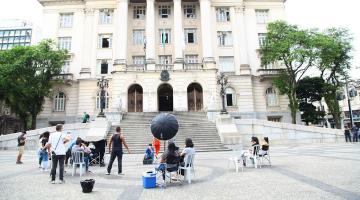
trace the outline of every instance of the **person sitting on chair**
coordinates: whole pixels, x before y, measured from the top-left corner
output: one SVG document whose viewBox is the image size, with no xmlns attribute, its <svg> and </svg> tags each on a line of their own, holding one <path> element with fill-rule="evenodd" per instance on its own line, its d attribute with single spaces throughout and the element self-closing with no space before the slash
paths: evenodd
<svg viewBox="0 0 360 200">
<path fill-rule="evenodd" d="M 251 147 L 247 150 L 242 151 L 241 156 L 243 161 L 243 165 L 246 166 L 246 158 L 249 157 L 250 157 L 250 160 L 251 158 L 254 163 L 253 157 L 256 153 L 256 145 L 259 145 L 259 141 L 257 137 L 253 136 L 252 138 L 251 136 L 251 143 L 252 143 Z"/>
<path fill-rule="evenodd" d="M 261 143 L 261 149 L 259 151 L 259 155 L 262 156 L 266 155 L 268 150 L 269 150 L 269 142 L 268 137 L 264 137 L 262 142 Z"/>
<path fill-rule="evenodd" d="M 185 156 L 190 155 L 194 155 L 195 153 L 194 145 L 191 138 L 186 138 L 185 141 L 185 147 L 180 155 L 181 157 L 181 161 L 180 165 L 183 166 L 185 166 L 185 162 L 184 160 Z M 184 170 L 181 170 L 181 175 L 184 175 Z"/>
<path fill-rule="evenodd" d="M 91 152 L 90 148 L 86 147 L 81 138 L 77 138 L 76 143 L 77 144 L 72 147 L 72 153 L 79 152 L 84 152 L 84 159 L 86 171 L 86 172 L 90 171 L 88 170 L 89 166 L 89 156 Z"/>
<path fill-rule="evenodd" d="M 163 153 L 161 157 L 160 164 L 157 169 L 157 170 L 162 172 L 163 181 L 165 184 L 165 175 L 166 171 L 173 172 L 178 170 L 178 168 L 180 161 L 180 156 L 176 150 L 176 147 L 174 143 L 169 143 L 168 145 L 168 149 Z"/>
</svg>

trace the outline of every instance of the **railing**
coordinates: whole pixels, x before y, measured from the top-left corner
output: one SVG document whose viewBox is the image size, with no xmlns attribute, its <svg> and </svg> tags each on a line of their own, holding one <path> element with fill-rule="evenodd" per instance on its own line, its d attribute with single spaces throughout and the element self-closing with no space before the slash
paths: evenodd
<svg viewBox="0 0 360 200">
<path fill-rule="evenodd" d="M 146 66 L 143 64 L 134 64 L 130 65 L 127 65 L 126 67 L 126 71 L 144 71 L 146 70 Z"/>
<path fill-rule="evenodd" d="M 58 80 L 73 80 L 73 74 L 71 73 L 63 73 L 65 74 L 60 74 L 57 76 L 53 77 L 53 79 Z"/>
<path fill-rule="evenodd" d="M 184 63 L 184 70 L 199 70 L 203 69 L 203 67 L 202 63 Z"/>
<path fill-rule="evenodd" d="M 283 69 L 259 69 L 256 71 L 258 71 L 260 76 L 263 77 L 272 77 L 277 76 L 283 71 L 285 70 Z"/>
<path fill-rule="evenodd" d="M 173 70 L 173 64 L 156 64 L 155 66 L 155 70 L 159 71 L 164 70 Z"/>
</svg>

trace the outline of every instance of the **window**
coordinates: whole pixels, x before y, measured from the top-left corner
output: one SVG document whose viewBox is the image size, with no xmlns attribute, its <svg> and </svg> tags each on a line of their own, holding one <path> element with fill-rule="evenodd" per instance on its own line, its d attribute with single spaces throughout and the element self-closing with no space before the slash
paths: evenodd
<svg viewBox="0 0 360 200">
<path fill-rule="evenodd" d="M 0 50 L 3 50 L 10 49 L 15 46 L 30 46 L 32 32 L 31 29 L 18 29 L 14 30 L 1 30 L 0 33 Z"/>
<path fill-rule="evenodd" d="M 65 61 L 64 65 L 62 67 L 61 74 L 65 74 L 69 73 L 69 71 L 70 61 Z"/>
<path fill-rule="evenodd" d="M 143 19 L 141 20 L 145 19 L 145 15 L 146 11 L 145 6 L 134 6 L 134 10 L 133 17 L 135 19 Z"/>
<path fill-rule="evenodd" d="M 230 88 L 226 88 L 225 91 L 225 98 L 226 106 L 235 106 L 236 102 L 236 93 L 234 89 Z"/>
<path fill-rule="evenodd" d="M 255 10 L 256 14 L 257 23 L 259 24 L 263 24 L 268 22 L 268 16 L 269 10 L 265 9 L 258 9 L 260 10 Z"/>
<path fill-rule="evenodd" d="M 97 60 L 96 75 L 105 75 L 110 73 L 112 68 L 112 62 L 111 60 L 107 60 L 103 59 L 104 60 Z"/>
<path fill-rule="evenodd" d="M 100 100 L 101 92 L 100 90 L 97 94 L 96 101 L 96 109 L 100 110 L 101 109 L 100 106 Z M 108 109 L 109 107 L 109 96 L 108 92 L 105 91 L 105 96 L 104 94 L 105 98 L 105 109 Z"/>
<path fill-rule="evenodd" d="M 59 92 L 58 95 L 57 93 L 54 99 L 54 111 L 65 111 L 65 100 L 66 98 L 64 93 L 63 92 Z"/>
<path fill-rule="evenodd" d="M 73 24 L 73 13 L 60 13 L 60 18 L 59 22 L 60 24 L 59 23 L 60 28 L 71 28 Z"/>
<path fill-rule="evenodd" d="M 58 40 L 58 48 L 61 49 L 65 49 L 69 51 L 71 50 L 71 42 L 72 38 L 70 37 L 59 37 Z"/>
<path fill-rule="evenodd" d="M 216 17 L 218 22 L 226 22 L 230 21 L 230 15 L 229 8 L 217 8 L 216 11 Z"/>
<path fill-rule="evenodd" d="M 267 117 L 268 121 L 277 122 L 281 122 L 281 116 L 269 116 Z"/>
<path fill-rule="evenodd" d="M 196 12 L 195 5 L 184 5 L 184 14 L 185 18 L 189 18 L 192 19 L 196 18 Z"/>
<path fill-rule="evenodd" d="M 233 43 L 232 38 L 232 32 L 230 31 L 218 31 L 218 46 L 230 46 L 234 45 L 231 43 Z"/>
<path fill-rule="evenodd" d="M 142 45 L 144 44 L 145 36 L 145 30 L 141 29 L 139 30 L 133 30 L 133 44 L 136 45 Z"/>
<path fill-rule="evenodd" d="M 277 106 L 278 104 L 276 92 L 272 87 L 271 87 L 267 89 L 266 92 L 266 100 L 267 106 Z"/>
<path fill-rule="evenodd" d="M 110 34 L 100 34 L 99 37 L 99 48 L 111 48 L 112 44 L 112 35 Z"/>
<path fill-rule="evenodd" d="M 265 45 L 266 33 L 258 33 L 259 47 L 261 47 Z"/>
<path fill-rule="evenodd" d="M 160 56 L 159 57 L 159 63 L 164 65 L 169 64 L 173 63 L 172 62 L 172 57 L 169 55 L 162 55 Z"/>
<path fill-rule="evenodd" d="M 99 23 L 102 24 L 112 24 L 113 14 L 114 13 L 113 9 L 100 9 L 99 18 Z"/>
<path fill-rule="evenodd" d="M 160 6 L 159 7 L 159 14 L 161 18 L 168 18 L 170 14 L 171 11 L 170 6 L 166 5 L 162 5 Z"/>
<path fill-rule="evenodd" d="M 145 61 L 145 56 L 133 56 L 133 64 L 136 65 L 144 65 Z"/>
<path fill-rule="evenodd" d="M 171 43 L 171 30 L 169 29 L 161 29 L 160 31 L 159 29 L 160 35 L 160 44 L 167 44 Z"/>
<path fill-rule="evenodd" d="M 223 56 L 219 57 L 219 63 L 220 71 L 223 72 L 232 72 L 236 71 L 234 69 L 234 57 L 230 56 Z"/>
<path fill-rule="evenodd" d="M 189 44 L 190 43 L 196 43 L 196 29 L 185 29 L 184 34 L 185 32 L 185 43 Z"/>
<path fill-rule="evenodd" d="M 185 55 L 185 63 L 189 64 L 194 63 L 198 63 L 198 55 Z"/>
</svg>

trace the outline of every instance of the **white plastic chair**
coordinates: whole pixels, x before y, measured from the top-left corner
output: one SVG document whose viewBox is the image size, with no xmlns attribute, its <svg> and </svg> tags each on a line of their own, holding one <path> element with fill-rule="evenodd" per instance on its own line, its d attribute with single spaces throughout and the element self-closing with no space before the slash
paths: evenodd
<svg viewBox="0 0 360 200">
<path fill-rule="evenodd" d="M 181 170 L 184 170 L 184 180 L 187 180 L 189 184 L 191 183 L 191 179 L 192 173 L 193 171 L 193 175 L 195 175 L 194 164 L 194 162 L 195 154 L 188 154 L 190 155 L 185 155 L 184 160 L 184 166 L 179 166 L 179 175 Z"/>
<path fill-rule="evenodd" d="M 260 145 L 256 145 L 252 146 L 254 152 L 251 153 L 253 154 L 249 157 L 253 159 L 254 164 L 254 168 L 258 168 L 258 165 L 261 169 L 261 164 L 259 155 Z"/>
<path fill-rule="evenodd" d="M 78 151 L 74 152 L 72 152 L 72 159 L 73 163 L 72 164 L 73 167 L 72 174 L 73 177 L 76 172 L 77 165 L 79 165 L 80 169 L 80 177 L 82 176 L 83 170 L 83 165 L 85 168 L 84 152 Z"/>
<path fill-rule="evenodd" d="M 238 146 L 233 147 L 233 157 L 230 157 L 228 160 L 228 168 L 230 168 L 230 163 L 233 163 L 235 167 L 236 172 L 240 171 L 239 170 L 239 167 L 241 167 L 243 173 L 244 166 L 243 168 L 243 157 L 241 156 L 242 150 L 242 146 L 240 145 L 236 145 Z"/>
<path fill-rule="evenodd" d="M 261 166 L 265 165 L 264 164 L 264 160 L 268 161 L 270 168 L 271 166 L 270 152 L 269 148 L 264 154 L 259 154 L 260 167 Z"/>
</svg>

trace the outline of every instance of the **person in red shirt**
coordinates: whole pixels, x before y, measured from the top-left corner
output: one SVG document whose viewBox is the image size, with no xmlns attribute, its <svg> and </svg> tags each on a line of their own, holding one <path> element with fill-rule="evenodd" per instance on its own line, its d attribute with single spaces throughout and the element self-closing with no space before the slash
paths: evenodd
<svg viewBox="0 0 360 200">
<path fill-rule="evenodd" d="M 158 139 L 154 137 L 152 142 L 155 149 L 155 155 L 156 159 L 160 150 L 160 147 L 161 143 L 159 139 L 158 141 Z"/>
</svg>

